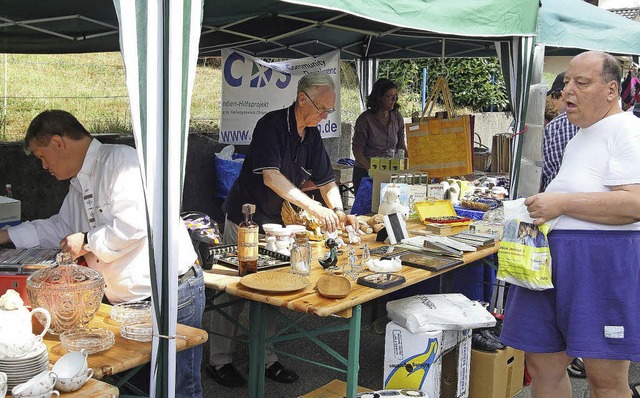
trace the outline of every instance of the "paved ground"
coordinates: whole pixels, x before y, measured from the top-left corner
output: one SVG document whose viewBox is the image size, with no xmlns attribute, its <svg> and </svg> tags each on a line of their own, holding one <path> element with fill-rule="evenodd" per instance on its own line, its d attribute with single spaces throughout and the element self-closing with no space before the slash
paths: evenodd
<svg viewBox="0 0 640 398">
<path fill-rule="evenodd" d="M 373 312 L 371 308 L 364 305 L 362 327 L 359 385 L 375 390 L 382 388 L 384 344 L 384 337 L 371 321 Z M 298 382 L 288 385 L 274 382 L 266 378 L 266 387 L 265 398 L 296 397 L 303 395 L 336 379 L 346 380 L 346 375 L 337 371 L 323 368 L 292 358 L 281 356 L 281 362 L 286 366 L 295 369 L 301 378 Z M 231 388 L 223 387 L 212 380 L 204 370 L 204 366 L 208 360 L 208 344 L 206 344 L 202 372 L 202 380 L 204 391 L 204 397 L 228 398 L 247 397 L 247 387 Z M 276 349 L 286 350 L 295 354 L 303 354 L 318 360 L 328 361 L 332 366 L 339 366 L 338 362 L 311 343 L 302 340 L 288 343 L 284 346 L 277 346 Z M 343 355 L 347 352 L 348 340 L 347 332 L 341 332 L 320 338 L 326 342 L 330 341 L 332 346 Z M 243 374 L 248 375 L 248 345 L 239 343 L 235 363 Z M 586 380 L 572 378 L 573 398 L 588 397 L 588 388 Z M 338 318 L 322 318 L 310 316 L 306 321 L 310 326 L 343 323 L 348 321 Z M 631 381 L 640 383 L 640 364 L 633 362 L 630 374 Z M 529 389 L 525 388 L 515 398 L 527 398 L 531 397 Z M 244 311 L 241 318 L 245 323 L 247 320 L 247 311 Z M 205 326 L 209 321 L 209 314 L 205 314 Z"/>
</svg>

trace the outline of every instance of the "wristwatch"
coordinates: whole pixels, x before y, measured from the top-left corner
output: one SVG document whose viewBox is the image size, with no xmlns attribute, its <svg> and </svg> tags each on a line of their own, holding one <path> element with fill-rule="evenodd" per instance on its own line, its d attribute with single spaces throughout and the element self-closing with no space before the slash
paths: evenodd
<svg viewBox="0 0 640 398">
<path fill-rule="evenodd" d="M 337 212 L 339 211 L 344 213 L 344 208 L 342 207 L 334 207 L 332 210 L 332 211 Z"/>
</svg>

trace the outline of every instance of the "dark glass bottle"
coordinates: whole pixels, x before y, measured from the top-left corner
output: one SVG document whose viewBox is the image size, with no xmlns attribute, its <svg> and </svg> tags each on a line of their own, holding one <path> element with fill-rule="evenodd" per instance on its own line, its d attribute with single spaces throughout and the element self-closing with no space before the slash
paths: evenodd
<svg viewBox="0 0 640 398">
<path fill-rule="evenodd" d="M 242 209 L 245 219 L 238 227 L 238 263 L 239 275 L 243 276 L 248 274 L 257 272 L 258 252 L 258 225 L 252 221 L 252 216 L 255 212 L 255 204 L 244 204 Z"/>
</svg>

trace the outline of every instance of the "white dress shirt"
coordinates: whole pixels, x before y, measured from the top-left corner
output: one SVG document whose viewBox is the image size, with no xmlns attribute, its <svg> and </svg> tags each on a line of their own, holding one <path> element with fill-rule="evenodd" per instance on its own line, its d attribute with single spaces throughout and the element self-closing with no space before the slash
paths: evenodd
<svg viewBox="0 0 640 398">
<path fill-rule="evenodd" d="M 8 230 L 11 240 L 17 248 L 58 248 L 62 239 L 70 234 L 87 231 L 88 244 L 84 247 L 90 252 L 84 256 L 89 267 L 102 273 L 106 283 L 105 294 L 111 304 L 148 298 L 151 294 L 151 286 L 144 193 L 136 150 L 130 146 L 102 144 L 94 138 L 88 149 L 81 169 L 77 176 L 70 180 L 70 186 L 59 213 L 47 219 L 25 222 Z M 179 276 L 188 270 L 197 259 L 185 227 L 179 234 Z"/>
</svg>

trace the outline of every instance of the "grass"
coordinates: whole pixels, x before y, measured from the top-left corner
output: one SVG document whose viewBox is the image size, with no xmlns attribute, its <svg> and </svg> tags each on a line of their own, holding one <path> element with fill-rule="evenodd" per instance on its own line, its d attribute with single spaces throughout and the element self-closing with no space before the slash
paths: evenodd
<svg viewBox="0 0 640 398">
<path fill-rule="evenodd" d="M 71 112 L 93 133 L 131 134 L 130 114 L 123 62 L 120 53 L 94 53 L 88 54 L 45 55 L 7 54 L 0 56 L 1 69 L 0 86 L 3 94 L 0 117 L 0 142 L 21 141 L 30 122 L 37 114 L 46 109 L 62 109 Z M 192 100 L 190 132 L 215 132 L 220 124 L 221 76 L 218 59 L 200 60 L 197 69 Z M 354 123 L 360 112 L 358 91 L 352 69 L 344 62 L 343 67 L 343 86 L 341 90 L 341 114 L 343 122 Z"/>
</svg>

